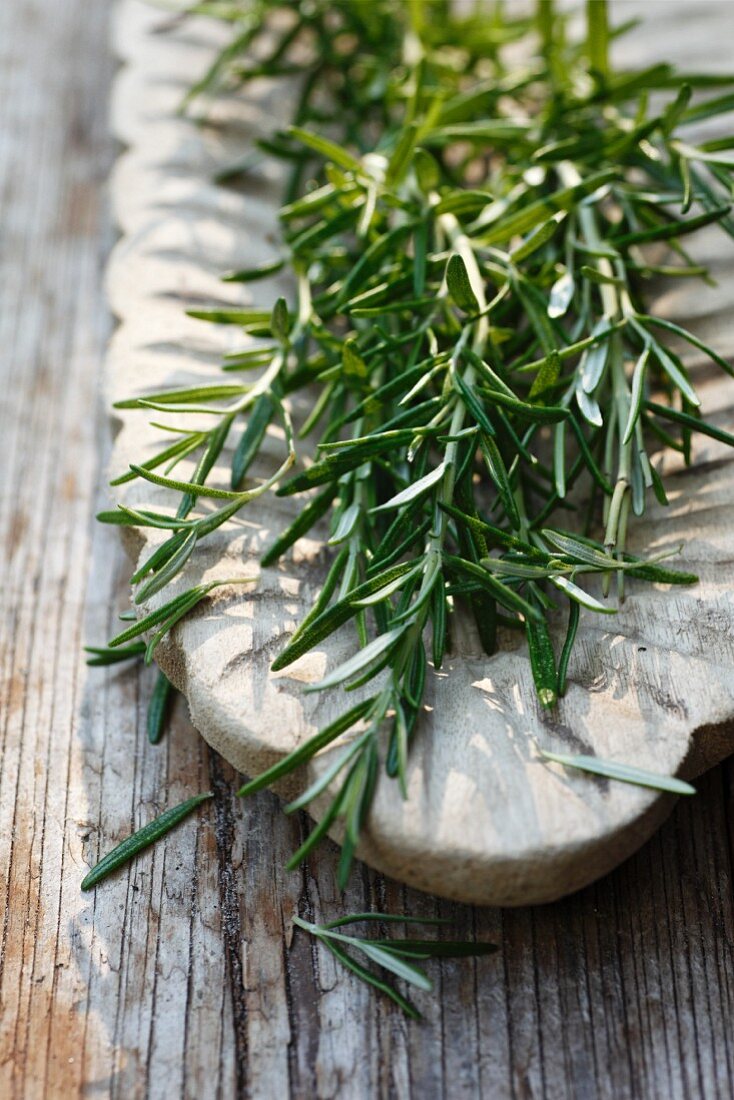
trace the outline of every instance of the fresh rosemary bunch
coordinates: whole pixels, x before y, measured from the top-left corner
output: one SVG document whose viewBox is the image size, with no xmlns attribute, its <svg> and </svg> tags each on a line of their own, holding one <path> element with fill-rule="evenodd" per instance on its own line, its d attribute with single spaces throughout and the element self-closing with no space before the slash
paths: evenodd
<svg viewBox="0 0 734 1100">
<path fill-rule="evenodd" d="M 679 73 L 662 64 L 639 72 L 611 71 L 606 3 L 590 0 L 584 40 L 570 39 L 565 17 L 542 0 L 533 19 L 509 17 L 502 7 L 475 6 L 468 15 L 446 3 L 334 0 L 202 2 L 194 10 L 231 20 L 237 35 L 193 93 L 246 84 L 250 79 L 298 74 L 302 86 L 293 128 L 267 137 L 226 175 L 249 171 L 258 155 L 278 156 L 290 168 L 282 224 L 282 260 L 226 277 L 244 283 L 289 267 L 295 299 L 270 308 L 191 310 L 205 321 L 238 325 L 250 339 L 224 362 L 227 381 L 131 398 L 120 407 L 211 413 L 212 428 L 187 432 L 122 478 L 140 477 L 182 494 L 176 515 L 123 509 L 104 518 L 172 532 L 133 575 L 139 604 L 174 579 L 202 539 L 266 490 L 302 500 L 295 519 L 262 556 L 269 566 L 327 516 L 333 559 L 320 597 L 272 666 L 279 670 L 350 623 L 358 651 L 314 687 L 349 691 L 370 682 L 375 690 L 293 753 L 240 790 L 243 796 L 273 782 L 349 731 L 356 731 L 323 774 L 289 809 L 303 808 L 330 786 L 337 789 L 330 807 L 291 862 L 295 865 L 338 819 L 344 823 L 340 881 L 345 884 L 382 761 L 404 790 L 409 745 L 420 724 L 426 676 L 442 664 L 457 613 L 471 614 L 486 654 L 495 652 L 502 628 L 524 630 L 539 701 L 552 708 L 563 691 L 581 608 L 611 614 L 610 587 L 623 599 L 625 577 L 675 584 L 697 579 L 626 551 L 629 516 L 642 514 L 651 491 L 664 505 L 665 489 L 649 455 L 662 443 L 689 458 L 693 431 L 733 444 L 734 438 L 706 421 L 679 349 L 687 342 L 731 375 L 730 364 L 693 334 L 649 312 L 653 279 L 708 276 L 683 247 L 686 235 L 713 221 L 734 236 L 730 208 L 734 139 L 686 141 L 689 124 L 734 110 L 732 79 Z M 284 424 L 288 453 L 273 476 L 252 487 L 247 475 L 270 423 Z M 299 390 L 309 393 L 313 410 L 299 429 L 302 469 L 285 478 L 298 453 L 288 407 Z M 212 488 L 206 481 L 228 443 L 233 445 L 231 489 Z M 548 625 L 561 604 L 568 608 L 566 640 L 557 654 Z M 170 472 L 183 459 L 196 463 L 190 477 L 178 480 Z M 218 509 L 195 517 L 198 498 L 219 500 Z M 602 590 L 587 591 L 580 580 L 598 574 Z M 252 369 L 261 371 L 255 382 L 230 380 Z M 137 636 L 126 630 L 112 644 Z"/>
</svg>

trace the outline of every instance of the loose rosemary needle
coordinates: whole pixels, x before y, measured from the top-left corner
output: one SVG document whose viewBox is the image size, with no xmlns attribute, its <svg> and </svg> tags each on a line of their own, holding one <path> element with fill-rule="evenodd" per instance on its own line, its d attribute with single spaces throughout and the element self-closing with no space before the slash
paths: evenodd
<svg viewBox="0 0 734 1100">
<path fill-rule="evenodd" d="M 516 17 L 507 6 L 473 6 L 468 13 L 443 0 L 397 4 L 387 0 L 245 0 L 225 6 L 204 0 L 193 9 L 235 23 L 235 37 L 189 98 L 295 72 L 302 82 L 293 126 L 260 139 L 258 156 L 278 157 L 288 168 L 280 259 L 263 267 L 227 274 L 229 281 L 252 282 L 287 267 L 293 273 L 294 300 L 256 309 L 214 304 L 191 315 L 243 330 L 243 346 L 224 361 L 225 381 L 133 397 L 120 407 L 210 414 L 208 429 L 185 432 L 129 472 L 180 495 L 177 514 L 122 509 L 103 518 L 171 532 L 133 577 L 139 602 L 169 585 L 206 536 L 265 491 L 298 498 L 293 522 L 263 554 L 270 565 L 326 516 L 333 558 L 320 598 L 272 665 L 280 670 L 338 630 L 353 629 L 357 652 L 315 687 L 340 693 L 374 683 L 370 698 L 354 707 L 346 693 L 343 714 L 287 759 L 242 788 L 242 795 L 267 785 L 353 729 L 356 733 L 291 810 L 336 789 L 329 810 L 293 859 L 301 859 L 337 820 L 344 834 L 339 879 L 345 885 L 382 762 L 404 791 L 410 743 L 419 731 L 426 678 L 449 650 L 456 613 L 472 615 L 487 655 L 494 653 L 505 628 L 525 631 L 539 704 L 554 707 L 571 671 L 579 610 L 613 614 L 628 578 L 670 584 L 692 584 L 696 577 L 670 568 L 659 554 L 640 559 L 627 551 L 627 531 L 653 494 L 664 505 L 665 487 L 653 461 L 661 442 L 690 458 L 693 431 L 731 445 L 733 436 L 706 421 L 679 347 L 687 343 L 731 375 L 729 363 L 692 332 L 652 314 L 652 279 L 708 278 L 686 250 L 686 235 L 713 222 L 732 237 L 732 138 L 695 142 L 690 124 L 731 111 L 734 78 L 680 74 L 664 63 L 639 71 L 613 71 L 605 3 L 588 3 L 586 37 L 572 40 L 565 15 L 543 0 L 532 18 Z M 285 427 L 286 444 L 280 469 L 254 488 L 242 489 L 271 422 Z M 294 439 L 288 412 L 294 393 L 306 390 L 312 411 L 300 433 L 319 437 L 314 451 Z M 229 444 L 233 448 L 231 489 L 212 489 L 207 478 Z M 158 616 L 147 654 L 187 609 L 185 599 Z M 569 607 L 567 640 L 558 654 L 549 625 L 561 607 Z M 528 60 L 518 68 L 506 47 L 519 42 Z M 171 476 L 182 460 L 195 465 L 188 479 Z M 227 176 L 253 170 L 250 153 Z M 132 640 L 142 631 L 130 627 L 113 644 Z M 199 498 L 218 505 L 197 518 Z"/>
</svg>

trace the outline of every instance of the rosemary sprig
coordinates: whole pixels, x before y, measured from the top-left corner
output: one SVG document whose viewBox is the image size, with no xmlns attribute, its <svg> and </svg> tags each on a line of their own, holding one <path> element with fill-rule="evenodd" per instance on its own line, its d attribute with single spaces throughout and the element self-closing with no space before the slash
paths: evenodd
<svg viewBox="0 0 734 1100">
<path fill-rule="evenodd" d="M 315 924 L 297 916 L 293 916 L 293 924 L 315 937 L 339 962 L 365 982 L 388 996 L 411 1018 L 420 1019 L 421 1015 L 417 1008 L 390 983 L 363 964 L 359 956 L 418 989 L 430 992 L 433 988 L 431 980 L 415 962 L 432 958 L 460 958 L 484 956 L 496 952 L 497 947 L 494 943 L 469 941 L 452 941 L 429 939 L 384 938 L 378 939 L 346 934 L 339 930 L 350 924 L 366 922 L 395 923 L 415 923 L 438 925 L 448 923 L 439 918 L 424 918 L 375 912 L 351 914 L 325 924 Z"/>
<path fill-rule="evenodd" d="M 194 93 L 298 71 L 303 87 L 293 127 L 260 140 L 259 149 L 290 168 L 282 219 L 282 257 L 271 265 L 226 276 L 246 283 L 290 266 L 295 289 L 292 306 L 280 298 L 272 310 L 221 306 L 190 312 L 208 322 L 240 326 L 246 341 L 224 364 L 226 372 L 261 370 L 254 383 L 220 383 L 135 396 L 121 406 L 210 415 L 212 428 L 188 432 L 129 471 L 182 497 L 176 515 L 121 509 L 104 519 L 171 532 L 133 577 L 139 603 L 171 583 L 204 537 L 275 485 L 280 496 L 307 494 L 296 518 L 263 555 L 270 565 L 326 515 L 335 556 L 319 601 L 274 663 L 281 669 L 351 621 L 359 650 L 316 687 L 349 691 L 374 680 L 375 692 L 239 793 L 248 794 L 300 765 L 351 729 L 354 733 L 291 810 L 335 789 L 330 808 L 291 862 L 299 861 L 338 820 L 344 836 L 338 881 L 344 886 L 377 780 L 380 756 L 405 793 L 408 749 L 420 723 L 429 664 L 440 668 L 458 609 L 472 615 L 487 654 L 495 652 L 500 626 L 525 630 L 539 702 L 551 708 L 565 689 L 580 609 L 612 614 L 611 581 L 622 601 L 626 577 L 664 583 L 692 583 L 696 577 L 626 553 L 629 517 L 643 514 L 651 490 L 665 504 L 665 489 L 650 457 L 662 439 L 689 457 L 692 430 L 731 443 L 731 437 L 702 419 L 695 387 L 668 336 L 689 343 L 730 374 L 729 364 L 696 335 L 650 314 L 650 277 L 706 277 L 685 251 L 684 236 L 712 222 L 733 236 L 731 159 L 725 143 L 692 144 L 687 126 L 731 109 L 732 96 L 716 94 L 689 106 L 691 89 L 706 95 L 710 78 L 691 74 L 679 88 L 671 66 L 615 74 L 609 60 L 610 29 L 603 0 L 589 0 L 585 41 L 571 41 L 563 13 L 541 0 L 534 19 L 512 17 L 500 8 L 463 14 L 448 3 L 330 0 L 246 0 L 226 6 L 238 33 Z M 287 454 L 278 470 L 253 488 L 241 488 L 269 426 L 278 417 L 286 429 Z M 310 394 L 312 412 L 299 433 L 319 435 L 309 463 L 284 481 L 296 455 L 288 403 L 299 389 Z M 156 626 L 147 654 L 189 607 L 183 595 L 112 640 L 116 646 Z M 230 489 L 212 488 L 206 480 L 236 432 Z M 557 659 L 549 626 L 560 601 L 570 606 L 566 641 Z M 536 51 L 523 68 L 508 64 L 505 47 L 521 38 Z M 203 497 L 223 502 L 216 511 L 190 518 Z M 601 596 L 578 583 L 589 573 L 600 576 Z M 179 463 L 195 463 L 188 479 L 169 476 Z M 651 114 L 647 96 L 654 90 L 668 99 Z M 672 253 L 663 266 L 648 248 L 662 245 Z M 204 1 L 195 10 L 217 16 L 220 5 Z M 257 41 L 259 62 L 246 60 Z"/>
</svg>

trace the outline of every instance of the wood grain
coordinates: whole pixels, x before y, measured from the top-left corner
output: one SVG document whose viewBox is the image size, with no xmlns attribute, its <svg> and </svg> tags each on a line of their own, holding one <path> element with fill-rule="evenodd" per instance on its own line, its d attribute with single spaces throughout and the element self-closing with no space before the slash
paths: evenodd
<svg viewBox="0 0 734 1100">
<path fill-rule="evenodd" d="M 696 799 L 678 808 L 652 841 L 614 874 L 562 903 L 517 911 L 477 910 L 430 899 L 362 868 L 343 903 L 336 890 L 334 845 L 293 876 L 280 871 L 306 823 L 286 818 L 267 792 L 245 805 L 231 797 L 236 777 L 204 744 L 177 705 L 170 734 L 156 750 L 147 745 L 144 720 L 151 679 L 132 670 L 87 671 L 79 647 L 107 638 L 126 599 L 127 566 L 112 534 L 92 525 L 108 431 L 97 387 L 108 322 L 100 275 L 112 237 L 103 194 L 113 151 L 107 129 L 107 97 L 113 66 L 106 48 L 108 6 L 75 0 L 0 4 L 0 219 L 5 239 L 0 265 L 0 438 L 3 444 L 0 496 L 4 603 L 0 623 L 0 1096 L 12 1099 L 253 1097 L 518 1098 L 722 1098 L 734 1093 L 734 768 L 729 764 L 705 776 Z M 411 1024 L 290 930 L 293 911 L 325 918 L 369 906 L 451 916 L 458 933 L 498 940 L 503 950 L 494 959 L 433 967 L 438 996 L 424 998 L 425 1023 Z M 217 790 L 216 804 L 89 897 L 78 890 L 87 865 L 156 810 L 209 786 Z"/>
<path fill-rule="evenodd" d="M 582 613 L 566 694 L 550 714 L 538 704 L 525 642 L 513 636 L 488 659 L 462 607 L 452 619 L 452 649 L 439 673 L 429 665 L 424 707 L 406 768 L 407 799 L 382 770 L 357 852 L 371 865 L 411 885 L 468 903 L 515 905 L 554 900 L 608 872 L 643 842 L 673 807 L 671 796 L 547 765 L 536 749 L 588 754 L 692 778 L 734 749 L 734 596 L 729 578 L 734 545 L 734 461 L 730 449 L 699 436 L 691 468 L 661 457 L 671 505 L 648 503 L 646 513 L 630 523 L 630 549 L 646 554 L 684 548 L 675 564 L 700 576 L 695 587 L 670 589 L 633 582 L 614 616 Z M 268 81 L 199 109 L 205 124 L 197 126 L 175 112 L 192 70 L 207 68 L 228 31 L 205 20 L 192 20 L 159 34 L 154 11 L 137 0 L 119 6 L 117 46 L 123 65 L 116 82 L 112 126 L 128 147 L 112 180 L 112 195 L 122 237 L 110 260 L 107 287 L 119 323 L 106 363 L 111 401 L 221 379 L 221 352 L 248 342 L 235 327 L 206 325 L 185 315 L 181 306 L 266 308 L 279 292 L 293 296 L 284 276 L 277 288 L 220 283 L 219 272 L 269 261 L 277 237 L 277 182 L 252 173 L 237 192 L 212 183 L 212 173 L 287 115 L 297 88 Z M 350 623 L 279 674 L 270 665 L 317 597 L 330 561 L 324 525 L 271 568 L 260 568 L 261 551 L 297 516 L 304 500 L 264 494 L 200 543 L 174 582 L 137 608 L 140 617 L 201 580 L 251 577 L 252 586 L 223 589 L 185 618 L 158 648 L 156 658 L 187 699 L 195 727 L 232 765 L 252 776 L 274 764 L 342 713 L 346 705 L 342 690 L 307 694 L 303 689 L 355 654 L 358 640 Z M 715 226 L 693 243 L 721 281 L 715 295 L 695 281 L 671 280 L 653 308 L 691 327 L 726 355 L 734 356 L 734 341 L 724 322 L 734 299 L 734 245 Z M 697 65 L 709 72 L 727 61 L 728 32 L 734 19 L 717 5 L 698 11 L 696 38 L 681 33 L 676 21 L 646 12 L 641 65 L 666 54 L 706 47 Z M 112 473 L 121 474 L 166 444 L 155 414 L 124 409 L 112 456 Z M 687 355 L 706 411 L 723 428 L 734 428 L 734 383 L 700 356 Z M 352 730 L 275 787 L 291 799 L 323 775 L 358 731 Z M 137 479 L 113 490 L 117 503 L 174 513 L 177 494 Z M 168 536 L 164 531 L 122 528 L 137 565 Z M 272 476 L 284 457 L 282 429 L 271 427 L 255 475 Z M 207 482 L 229 489 L 231 453 L 245 425 L 237 422 Z M 342 776 L 308 808 L 317 819 L 327 812 Z M 191 417 L 168 412 L 165 420 L 191 430 Z M 564 644 L 565 616 L 555 620 L 556 651 Z M 175 469 L 184 481 L 193 474 L 193 458 Z M 352 703 L 374 694 L 374 681 L 353 695 Z M 340 840 L 341 822 L 330 833 Z"/>
</svg>

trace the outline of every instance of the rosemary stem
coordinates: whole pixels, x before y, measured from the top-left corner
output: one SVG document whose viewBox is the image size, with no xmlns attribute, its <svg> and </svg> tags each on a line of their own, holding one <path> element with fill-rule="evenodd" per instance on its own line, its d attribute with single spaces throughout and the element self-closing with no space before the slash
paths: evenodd
<svg viewBox="0 0 734 1100">
<path fill-rule="evenodd" d="M 618 471 L 613 493 L 605 518 L 605 547 L 610 558 L 619 538 L 621 518 L 624 514 L 625 530 L 628 508 L 628 493 L 630 486 L 631 443 L 625 444 L 622 438 L 627 420 L 630 400 L 630 391 L 625 372 L 623 350 L 619 333 L 615 333 L 610 339 L 610 359 L 616 424 L 619 438 Z M 598 254 L 592 262 L 603 279 L 600 290 L 604 314 L 611 323 L 625 319 L 632 309 L 626 290 L 623 298 L 614 281 L 615 272 L 610 260 Z M 601 252 L 605 242 L 599 233 L 595 215 L 592 208 L 582 204 L 578 213 L 579 222 L 586 243 L 592 251 Z M 575 166 L 569 162 L 561 162 L 558 167 L 559 175 L 567 186 L 576 186 L 582 179 Z M 611 574 L 607 573 L 603 581 L 604 593 L 608 594 Z M 618 579 L 619 592 L 623 595 L 623 576 L 620 572 Z M 610 444 L 614 429 L 610 424 Z"/>
<path fill-rule="evenodd" d="M 446 448 L 444 456 L 445 472 L 438 489 L 434 511 L 434 520 L 427 544 L 422 581 L 415 601 L 420 610 L 407 632 L 395 663 L 395 679 L 402 675 L 425 626 L 430 605 L 426 597 L 441 575 L 441 558 L 449 518 L 440 505 L 450 505 L 453 498 L 458 442 L 455 438 L 463 428 L 466 415 L 466 407 L 462 401 L 456 399 L 448 433 L 452 437 Z M 470 334 L 472 338 L 472 350 L 477 354 L 481 354 L 486 343 L 489 325 L 484 281 L 471 243 L 453 214 L 445 213 L 438 217 L 438 224 L 449 240 L 452 247 L 463 259 L 471 285 L 479 307 L 478 314 L 473 324 L 463 329 L 451 358 L 450 371 L 452 375 L 458 370 L 463 350 Z M 465 367 L 462 377 L 466 385 L 471 385 L 475 377 L 474 367 L 470 364 Z M 436 194 L 430 196 L 433 203 L 440 201 Z"/>
</svg>

